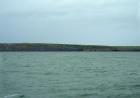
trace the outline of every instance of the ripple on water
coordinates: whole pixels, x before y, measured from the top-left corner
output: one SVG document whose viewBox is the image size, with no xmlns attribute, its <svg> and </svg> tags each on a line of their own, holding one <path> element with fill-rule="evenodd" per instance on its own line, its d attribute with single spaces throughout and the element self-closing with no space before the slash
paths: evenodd
<svg viewBox="0 0 140 98">
<path fill-rule="evenodd" d="M 106 98 L 140 98 L 140 93 L 135 93 L 137 94 L 118 94 L 116 95 L 117 94 L 107 96 Z"/>
</svg>

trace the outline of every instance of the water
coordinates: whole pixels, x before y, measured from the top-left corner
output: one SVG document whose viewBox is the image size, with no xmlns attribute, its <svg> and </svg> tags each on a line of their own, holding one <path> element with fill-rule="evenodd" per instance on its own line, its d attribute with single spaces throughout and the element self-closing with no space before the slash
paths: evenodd
<svg viewBox="0 0 140 98">
<path fill-rule="evenodd" d="M 140 52 L 0 52 L 0 98 L 3 98 L 4 96 L 16 94 L 23 94 L 25 98 L 140 98 Z"/>
</svg>

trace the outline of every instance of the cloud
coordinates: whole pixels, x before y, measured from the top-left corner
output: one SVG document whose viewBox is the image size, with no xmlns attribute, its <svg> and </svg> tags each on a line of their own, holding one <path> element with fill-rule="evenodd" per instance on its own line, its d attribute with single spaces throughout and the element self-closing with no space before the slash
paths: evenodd
<svg viewBox="0 0 140 98">
<path fill-rule="evenodd" d="M 21 39 L 26 41 L 26 37 L 32 39 L 28 41 L 36 41 L 34 38 L 41 36 L 37 39 L 41 41 L 43 36 L 43 42 L 45 42 L 45 37 L 50 40 L 48 41 L 57 42 L 69 42 L 74 43 L 78 42 L 89 43 L 95 42 L 101 44 L 109 43 L 113 42 L 117 43 L 118 42 L 112 40 L 126 39 L 125 43 L 132 37 L 136 37 L 140 34 L 138 34 L 140 15 L 139 8 L 139 0 L 11 0 L 13 1 L 6 0 L 2 1 L 2 0 L 0 2 L 0 21 L 3 21 L 0 23 L 1 29 L 0 28 L 0 33 L 2 36 L 1 32 L 4 32 L 7 37 L 8 35 L 11 31 L 13 35 L 17 36 Z M 126 37 L 126 34 L 128 34 L 128 37 Z M 130 39 L 134 41 L 134 38 Z M 8 28 L 10 29 L 5 29 Z M 81 38 L 78 37 L 80 36 Z M 118 37 L 121 36 L 120 38 Z M 83 38 L 86 37 L 85 39 Z M 102 38 L 103 40 L 100 39 Z"/>
</svg>

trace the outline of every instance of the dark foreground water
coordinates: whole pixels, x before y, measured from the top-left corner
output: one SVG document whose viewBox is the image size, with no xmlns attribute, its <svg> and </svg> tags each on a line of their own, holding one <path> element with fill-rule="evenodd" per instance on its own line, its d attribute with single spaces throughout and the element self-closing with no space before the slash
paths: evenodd
<svg viewBox="0 0 140 98">
<path fill-rule="evenodd" d="M 25 98 L 140 98 L 140 52 L 83 52 L 0 52 L 0 98 L 4 98 L 4 96 L 16 94 L 23 94 Z"/>
</svg>

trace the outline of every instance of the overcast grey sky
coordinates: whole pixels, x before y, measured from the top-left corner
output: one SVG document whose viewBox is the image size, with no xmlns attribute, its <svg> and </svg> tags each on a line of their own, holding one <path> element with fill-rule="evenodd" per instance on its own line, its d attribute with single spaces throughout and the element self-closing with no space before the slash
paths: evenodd
<svg viewBox="0 0 140 98">
<path fill-rule="evenodd" d="M 111 45 L 140 45 L 140 18 L 140 5 L 139 0 L 0 0 L 0 42 L 29 42 L 48 43 L 46 42 L 53 43 L 58 43 L 79 44 L 88 44 Z"/>
</svg>

